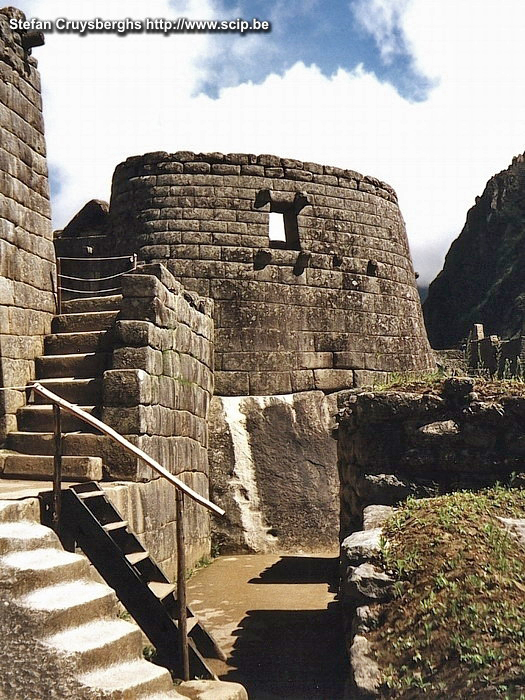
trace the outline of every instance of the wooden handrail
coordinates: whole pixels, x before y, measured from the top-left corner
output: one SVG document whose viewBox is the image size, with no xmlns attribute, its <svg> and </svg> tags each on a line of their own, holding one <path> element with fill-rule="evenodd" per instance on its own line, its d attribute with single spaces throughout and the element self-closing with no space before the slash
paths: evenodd
<svg viewBox="0 0 525 700">
<path fill-rule="evenodd" d="M 155 460 L 130 442 L 113 429 L 103 422 L 50 391 L 36 381 L 28 386 L 28 389 L 33 390 L 38 394 L 50 400 L 53 404 L 57 405 L 62 409 L 74 415 L 114 440 L 125 450 L 139 458 L 178 489 L 196 502 L 218 515 L 224 515 L 225 511 L 189 487 L 183 482 L 169 472 Z"/>
</svg>

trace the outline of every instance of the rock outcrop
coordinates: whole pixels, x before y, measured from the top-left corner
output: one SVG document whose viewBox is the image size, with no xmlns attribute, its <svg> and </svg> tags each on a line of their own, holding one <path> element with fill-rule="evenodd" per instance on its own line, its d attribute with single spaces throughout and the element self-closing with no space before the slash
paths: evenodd
<svg viewBox="0 0 525 700">
<path fill-rule="evenodd" d="M 523 276 L 525 255 L 525 154 L 514 158 L 510 167 L 492 177 L 488 182 L 482 195 L 468 213 L 464 228 L 447 253 L 443 269 L 430 286 L 427 299 L 424 304 L 424 316 L 431 345 L 437 349 L 452 347 L 466 337 L 473 323 L 484 323 L 487 333 L 509 337 L 522 330 L 525 312 L 525 282 Z"/>
<path fill-rule="evenodd" d="M 320 391 L 281 396 L 259 397 L 214 397 L 211 402 L 210 419 L 210 477 L 212 499 L 227 511 L 226 517 L 214 520 L 213 530 L 215 543 L 224 552 L 259 552 L 294 549 L 298 547 L 314 551 L 333 544 L 337 539 L 339 503 L 336 448 L 330 432 L 335 406 L 331 398 Z"/>
</svg>

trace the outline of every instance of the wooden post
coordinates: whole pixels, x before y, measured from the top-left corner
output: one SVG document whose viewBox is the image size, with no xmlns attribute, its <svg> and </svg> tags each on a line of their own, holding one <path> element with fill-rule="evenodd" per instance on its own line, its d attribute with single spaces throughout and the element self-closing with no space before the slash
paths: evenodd
<svg viewBox="0 0 525 700">
<path fill-rule="evenodd" d="M 189 661 L 187 629 L 186 575 L 185 539 L 184 530 L 184 493 L 177 488 L 176 495 L 176 522 L 177 544 L 177 591 L 178 613 L 178 621 L 180 641 L 180 655 L 182 666 L 183 681 L 190 680 L 189 673 Z"/>
<path fill-rule="evenodd" d="M 61 283 L 62 283 L 61 276 L 61 259 L 57 257 L 56 264 L 56 268 L 57 290 L 57 312 L 59 316 L 61 313 L 62 300 L 62 296 Z"/>
<path fill-rule="evenodd" d="M 52 520 L 53 528 L 58 535 L 59 531 L 61 510 L 61 490 L 62 468 L 62 444 L 61 421 L 61 411 L 60 406 L 53 404 L 54 428 L 54 460 L 53 483 L 53 503 Z"/>
</svg>

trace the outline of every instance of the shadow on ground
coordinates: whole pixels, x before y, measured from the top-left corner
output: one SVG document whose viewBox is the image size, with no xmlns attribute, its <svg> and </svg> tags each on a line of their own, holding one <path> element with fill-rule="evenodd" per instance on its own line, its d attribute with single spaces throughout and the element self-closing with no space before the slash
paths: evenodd
<svg viewBox="0 0 525 700">
<path fill-rule="evenodd" d="M 278 562 L 264 570 L 257 578 L 252 578 L 249 583 L 266 584 L 281 584 L 326 583 L 332 593 L 337 591 L 338 572 L 339 565 L 338 558 L 333 558 L 309 556 L 289 556 L 283 555 Z"/>
<path fill-rule="evenodd" d="M 345 678 L 348 671 L 348 662 L 345 657 L 341 613 L 337 602 L 330 603 L 326 609 L 316 610 L 302 610 L 301 599 L 297 599 L 297 610 L 249 610 L 234 634 L 237 638 L 228 663 L 233 668 L 221 679 L 243 683 L 251 700 L 342 700 Z M 332 583 L 337 570 L 337 561 L 327 558 L 286 556 L 249 583 Z"/>
</svg>

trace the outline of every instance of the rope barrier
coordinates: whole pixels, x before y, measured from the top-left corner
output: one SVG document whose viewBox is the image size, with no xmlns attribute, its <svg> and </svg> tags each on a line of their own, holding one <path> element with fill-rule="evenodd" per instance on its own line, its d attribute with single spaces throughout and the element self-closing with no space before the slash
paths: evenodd
<svg viewBox="0 0 525 700">
<path fill-rule="evenodd" d="M 129 255 L 127 256 L 103 257 L 60 257 L 59 260 L 70 260 L 87 262 L 94 261 L 119 260 L 123 260 L 124 259 L 132 261 L 134 260 L 134 255 Z"/>
<path fill-rule="evenodd" d="M 84 278 L 72 276 L 61 273 L 59 277 L 79 281 L 92 282 L 103 281 L 116 278 L 122 275 L 126 274 L 135 270 L 137 268 L 131 268 L 124 271 L 113 275 L 96 278 Z"/>
<path fill-rule="evenodd" d="M 121 291 L 121 287 L 109 288 L 105 289 L 93 290 L 80 290 L 59 286 L 60 291 L 66 291 L 74 293 L 85 294 L 89 294 L 93 295 L 100 292 L 104 292 Z"/>
</svg>

